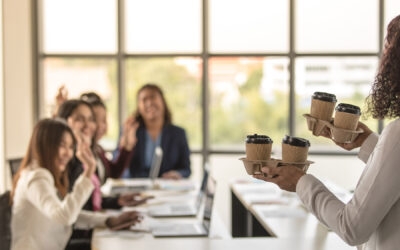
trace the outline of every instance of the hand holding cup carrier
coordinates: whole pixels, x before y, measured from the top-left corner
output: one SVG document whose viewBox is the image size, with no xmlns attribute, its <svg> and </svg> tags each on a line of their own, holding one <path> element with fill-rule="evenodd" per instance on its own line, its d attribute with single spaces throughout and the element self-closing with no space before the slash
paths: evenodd
<svg viewBox="0 0 400 250">
<path fill-rule="evenodd" d="M 314 162 L 307 161 L 308 149 L 310 145 L 309 141 L 305 139 L 296 137 L 285 136 L 282 141 L 282 160 L 271 158 L 272 146 L 273 142 L 271 138 L 265 135 L 259 135 L 256 134 L 252 135 L 248 135 L 246 141 L 246 158 L 241 158 L 245 166 L 246 171 L 249 175 L 262 174 L 261 167 L 277 167 L 287 165 L 292 165 L 301 169 L 305 172 L 310 164 Z"/>
<path fill-rule="evenodd" d="M 332 94 L 321 92 L 315 92 L 312 97 L 311 109 L 310 114 L 305 114 L 303 115 L 307 120 L 308 129 L 313 132 L 313 135 L 318 136 L 322 134 L 324 130 L 328 129 L 333 140 L 339 143 L 350 143 L 354 141 L 359 134 L 363 133 L 362 129 L 357 129 L 359 119 L 361 115 L 360 107 L 354 105 L 342 103 L 338 104 L 335 109 L 336 100 L 336 96 Z M 335 110 L 335 118 L 332 120 L 333 111 Z"/>
</svg>

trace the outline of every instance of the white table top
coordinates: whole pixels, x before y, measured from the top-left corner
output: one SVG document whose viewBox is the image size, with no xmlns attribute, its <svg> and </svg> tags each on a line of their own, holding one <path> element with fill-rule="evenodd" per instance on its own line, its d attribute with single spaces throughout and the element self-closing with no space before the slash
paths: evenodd
<svg viewBox="0 0 400 250">
<path fill-rule="evenodd" d="M 353 247 L 347 246 L 339 237 L 332 233 L 328 233 L 325 237 L 313 238 L 308 239 L 308 238 L 287 239 L 283 238 L 244 238 L 224 240 L 204 238 L 175 238 L 165 239 L 145 240 L 139 237 L 138 238 L 117 236 L 111 237 L 94 237 L 92 243 L 92 250 L 108 250 L 112 249 L 125 250 L 131 249 L 150 250 L 160 249 L 165 250 L 228 250 L 241 250 L 245 249 L 254 250 L 311 250 L 339 250 L 356 249 Z"/>
<path fill-rule="evenodd" d="M 231 189 L 247 210 L 257 219 L 267 232 L 279 238 L 316 238 L 328 234 L 329 229 L 319 222 L 316 217 L 306 210 L 298 198 L 296 194 L 280 190 L 275 184 L 265 182 L 233 181 L 231 184 Z M 346 191 L 334 186 L 331 182 L 327 184 L 334 193 L 338 193 L 344 200 L 349 199 L 348 194 Z"/>
<path fill-rule="evenodd" d="M 159 218 L 153 218 L 146 215 L 149 207 L 156 205 L 174 204 L 181 203 L 194 202 L 198 194 L 198 186 L 191 181 L 187 180 L 174 181 L 174 182 L 166 180 L 158 180 L 160 185 L 163 187 L 168 186 L 167 190 L 158 188 L 153 190 L 149 190 L 145 191 L 145 195 L 154 195 L 156 198 L 149 200 L 146 204 L 136 207 L 127 207 L 123 208 L 123 211 L 135 210 L 143 213 L 145 219 L 138 225 L 131 228 L 136 229 L 150 231 L 151 227 L 157 224 L 168 223 L 170 222 L 177 223 L 199 222 L 202 218 L 202 212 L 198 213 L 197 217 L 181 217 Z M 159 239 L 154 238 L 150 232 L 145 232 L 113 231 L 106 229 L 99 228 L 94 230 L 93 238 L 93 242 L 102 241 L 107 241 L 117 242 L 123 239 L 128 239 L 137 242 L 141 242 L 158 241 Z M 230 239 L 231 237 L 226 227 L 219 216 L 216 208 L 214 206 L 211 223 L 209 238 L 216 239 Z M 143 179 L 133 180 L 111 180 L 103 189 L 103 193 L 108 193 L 112 185 L 142 185 L 150 182 L 149 180 Z M 112 210 L 108 210 L 107 213 L 114 214 L 120 213 L 120 211 Z M 104 250 L 108 248 L 100 248 Z M 182 191 L 182 186 L 185 189 Z M 202 211 L 203 207 L 199 209 Z"/>
<path fill-rule="evenodd" d="M 155 238 L 149 233 L 141 233 L 125 231 L 113 232 L 107 229 L 96 229 L 93 234 L 92 249 L 98 250 L 115 249 L 121 250 L 128 249 L 161 249 L 172 250 L 188 249 L 193 250 L 248 249 L 255 250 L 259 249 L 280 250 L 290 249 L 303 250 L 321 250 L 354 249 L 348 246 L 335 234 L 330 232 L 311 215 L 298 205 L 291 194 L 282 194 L 280 190 L 273 186 L 256 184 L 242 183 L 244 184 L 233 183 L 231 186 L 232 190 L 246 207 L 268 230 L 278 237 L 258 238 L 241 238 L 232 239 L 226 228 L 215 209 L 213 213 L 210 236 L 202 238 Z M 168 190 L 152 190 L 148 194 L 155 194 L 159 197 L 154 204 L 184 200 L 188 200 L 189 197 L 194 198 L 195 191 L 180 192 Z M 159 223 L 172 221 L 177 222 L 186 222 L 200 220 L 201 213 L 197 218 L 166 218 L 160 219 L 146 218 L 143 224 L 137 227 L 146 229 L 150 223 L 159 222 Z M 135 209 L 146 212 L 148 205 L 146 205 Z"/>
</svg>

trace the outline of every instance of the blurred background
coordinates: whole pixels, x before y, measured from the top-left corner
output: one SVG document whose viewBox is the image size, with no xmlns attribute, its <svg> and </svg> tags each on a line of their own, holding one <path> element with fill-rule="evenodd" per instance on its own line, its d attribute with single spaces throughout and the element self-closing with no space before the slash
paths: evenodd
<svg viewBox="0 0 400 250">
<path fill-rule="evenodd" d="M 358 105 L 364 110 L 364 101 L 373 82 L 384 40 L 385 28 L 391 19 L 400 13 L 400 0 L 151 0 L 2 0 L 2 61 L 1 70 L 2 78 L 0 117 L 3 128 L 0 134 L 1 182 L 0 189 L 6 189 L 10 183 L 7 161 L 24 155 L 33 125 L 38 119 L 49 116 L 54 109 L 57 90 L 62 84 L 68 88 L 70 98 L 78 97 L 83 91 L 97 91 L 107 103 L 109 131 L 101 143 L 108 150 L 115 149 L 120 127 L 125 118 L 136 109 L 136 90 L 149 81 L 162 86 L 173 114 L 173 122 L 186 130 L 192 154 L 193 179 L 198 179 L 204 163 L 209 161 L 224 199 L 216 201 L 221 204 L 228 202 L 228 184 L 231 179 L 247 177 L 239 158 L 244 155 L 244 141 L 247 134 L 266 134 L 274 140 L 273 155 L 279 159 L 281 141 L 285 134 L 303 137 L 311 141 L 309 160 L 315 161 L 309 171 L 321 178 L 325 178 L 349 190 L 353 189 L 364 166 L 356 157 L 357 152 L 348 152 L 341 150 L 326 139 L 312 136 L 302 115 L 309 112 L 312 93 L 316 91 L 335 93 L 338 101 Z M 376 132 L 381 132 L 387 122 L 366 118 L 365 123 Z"/>
</svg>

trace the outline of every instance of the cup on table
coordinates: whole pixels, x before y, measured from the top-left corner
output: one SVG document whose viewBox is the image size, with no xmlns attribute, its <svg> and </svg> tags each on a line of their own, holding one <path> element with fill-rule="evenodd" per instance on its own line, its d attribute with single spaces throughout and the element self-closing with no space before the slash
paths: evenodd
<svg viewBox="0 0 400 250">
<path fill-rule="evenodd" d="M 359 119 L 361 115 L 361 111 L 359 107 L 354 105 L 343 103 L 339 103 L 341 104 L 338 104 L 335 110 L 334 126 L 340 128 L 354 131 L 357 127 Z"/>
<path fill-rule="evenodd" d="M 333 94 L 322 92 L 314 92 L 313 96 L 312 94 L 312 99 L 310 115 L 315 118 L 326 121 L 330 122 L 331 121 L 336 102 L 337 102 L 336 98 L 337 97 Z"/>
<path fill-rule="evenodd" d="M 310 142 L 306 139 L 297 137 L 294 137 L 286 135 L 283 139 L 282 142 L 282 161 L 285 162 L 302 163 L 307 161 L 308 151 L 310 146 Z"/>
<path fill-rule="evenodd" d="M 272 147 L 273 140 L 269 137 L 265 135 L 259 135 L 256 134 L 252 135 L 248 135 L 246 139 L 246 156 L 247 160 L 266 160 L 270 159 Z"/>
</svg>

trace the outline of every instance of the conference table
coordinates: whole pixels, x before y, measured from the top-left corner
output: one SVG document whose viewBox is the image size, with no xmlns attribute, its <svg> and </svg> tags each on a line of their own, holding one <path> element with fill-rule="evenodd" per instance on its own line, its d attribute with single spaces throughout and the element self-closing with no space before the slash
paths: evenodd
<svg viewBox="0 0 400 250">
<path fill-rule="evenodd" d="M 286 238 L 268 238 L 270 237 L 260 238 L 220 239 L 204 238 L 187 238 L 155 239 L 151 240 L 144 238 L 132 238 L 119 236 L 109 237 L 98 237 L 95 232 L 92 242 L 92 249 L 95 250 L 126 250 L 130 249 L 151 250 L 159 249 L 166 250 L 228 250 L 241 250 L 245 249 L 250 250 L 339 250 L 354 249 L 354 247 L 350 247 L 344 244 L 336 235 L 332 234 L 327 235 L 324 239 L 308 238 Z"/>
<path fill-rule="evenodd" d="M 231 192 L 232 226 L 231 231 L 233 237 L 260 237 L 267 236 L 281 238 L 314 238 L 316 239 L 323 238 L 330 234 L 334 234 L 328 228 L 317 220 L 315 216 L 307 211 L 295 193 L 280 190 L 275 184 L 261 181 L 255 179 L 251 180 L 245 179 L 241 179 L 231 181 L 230 188 Z M 348 202 L 352 197 L 351 193 L 324 179 L 324 183 L 342 202 Z"/>
<path fill-rule="evenodd" d="M 92 249 L 96 250 L 115 249 L 121 250 L 128 249 L 139 249 L 143 250 L 158 249 L 174 250 L 187 249 L 195 250 L 200 249 L 211 250 L 234 249 L 274 249 L 321 250 L 354 249 L 342 241 L 338 236 L 321 225 L 313 216 L 306 212 L 294 212 L 297 210 L 284 210 L 276 206 L 296 205 L 290 194 L 279 193 L 278 202 L 272 200 L 273 193 L 277 191 L 274 187 L 260 183 L 251 183 L 238 180 L 231 182 L 232 197 L 237 200 L 232 200 L 232 227 L 241 225 L 241 236 L 232 228 L 232 235 L 222 221 L 216 208 L 214 206 L 209 237 L 187 237 L 155 238 L 151 233 L 148 226 L 154 223 L 172 222 L 190 222 L 200 220 L 201 213 L 196 217 L 168 218 L 152 218 L 145 215 L 144 221 L 130 231 L 113 231 L 103 228 L 98 228 L 94 230 L 92 241 Z M 160 204 L 187 201 L 196 197 L 198 192 L 198 185 L 188 180 L 177 182 L 159 181 L 156 189 L 145 191 L 145 195 L 155 195 L 155 199 L 146 204 L 135 209 L 145 214 L 149 207 Z M 142 185 L 150 180 L 114 180 L 101 188 L 105 194 L 110 193 L 112 186 L 119 186 Z M 235 202 L 239 202 L 245 211 L 244 215 L 248 220 L 243 224 L 243 218 L 234 210 Z M 256 221 L 262 229 L 263 233 L 257 232 Z M 282 213 L 276 213 L 277 209 L 281 209 Z M 128 211 L 133 208 L 123 208 Z"/>
</svg>

